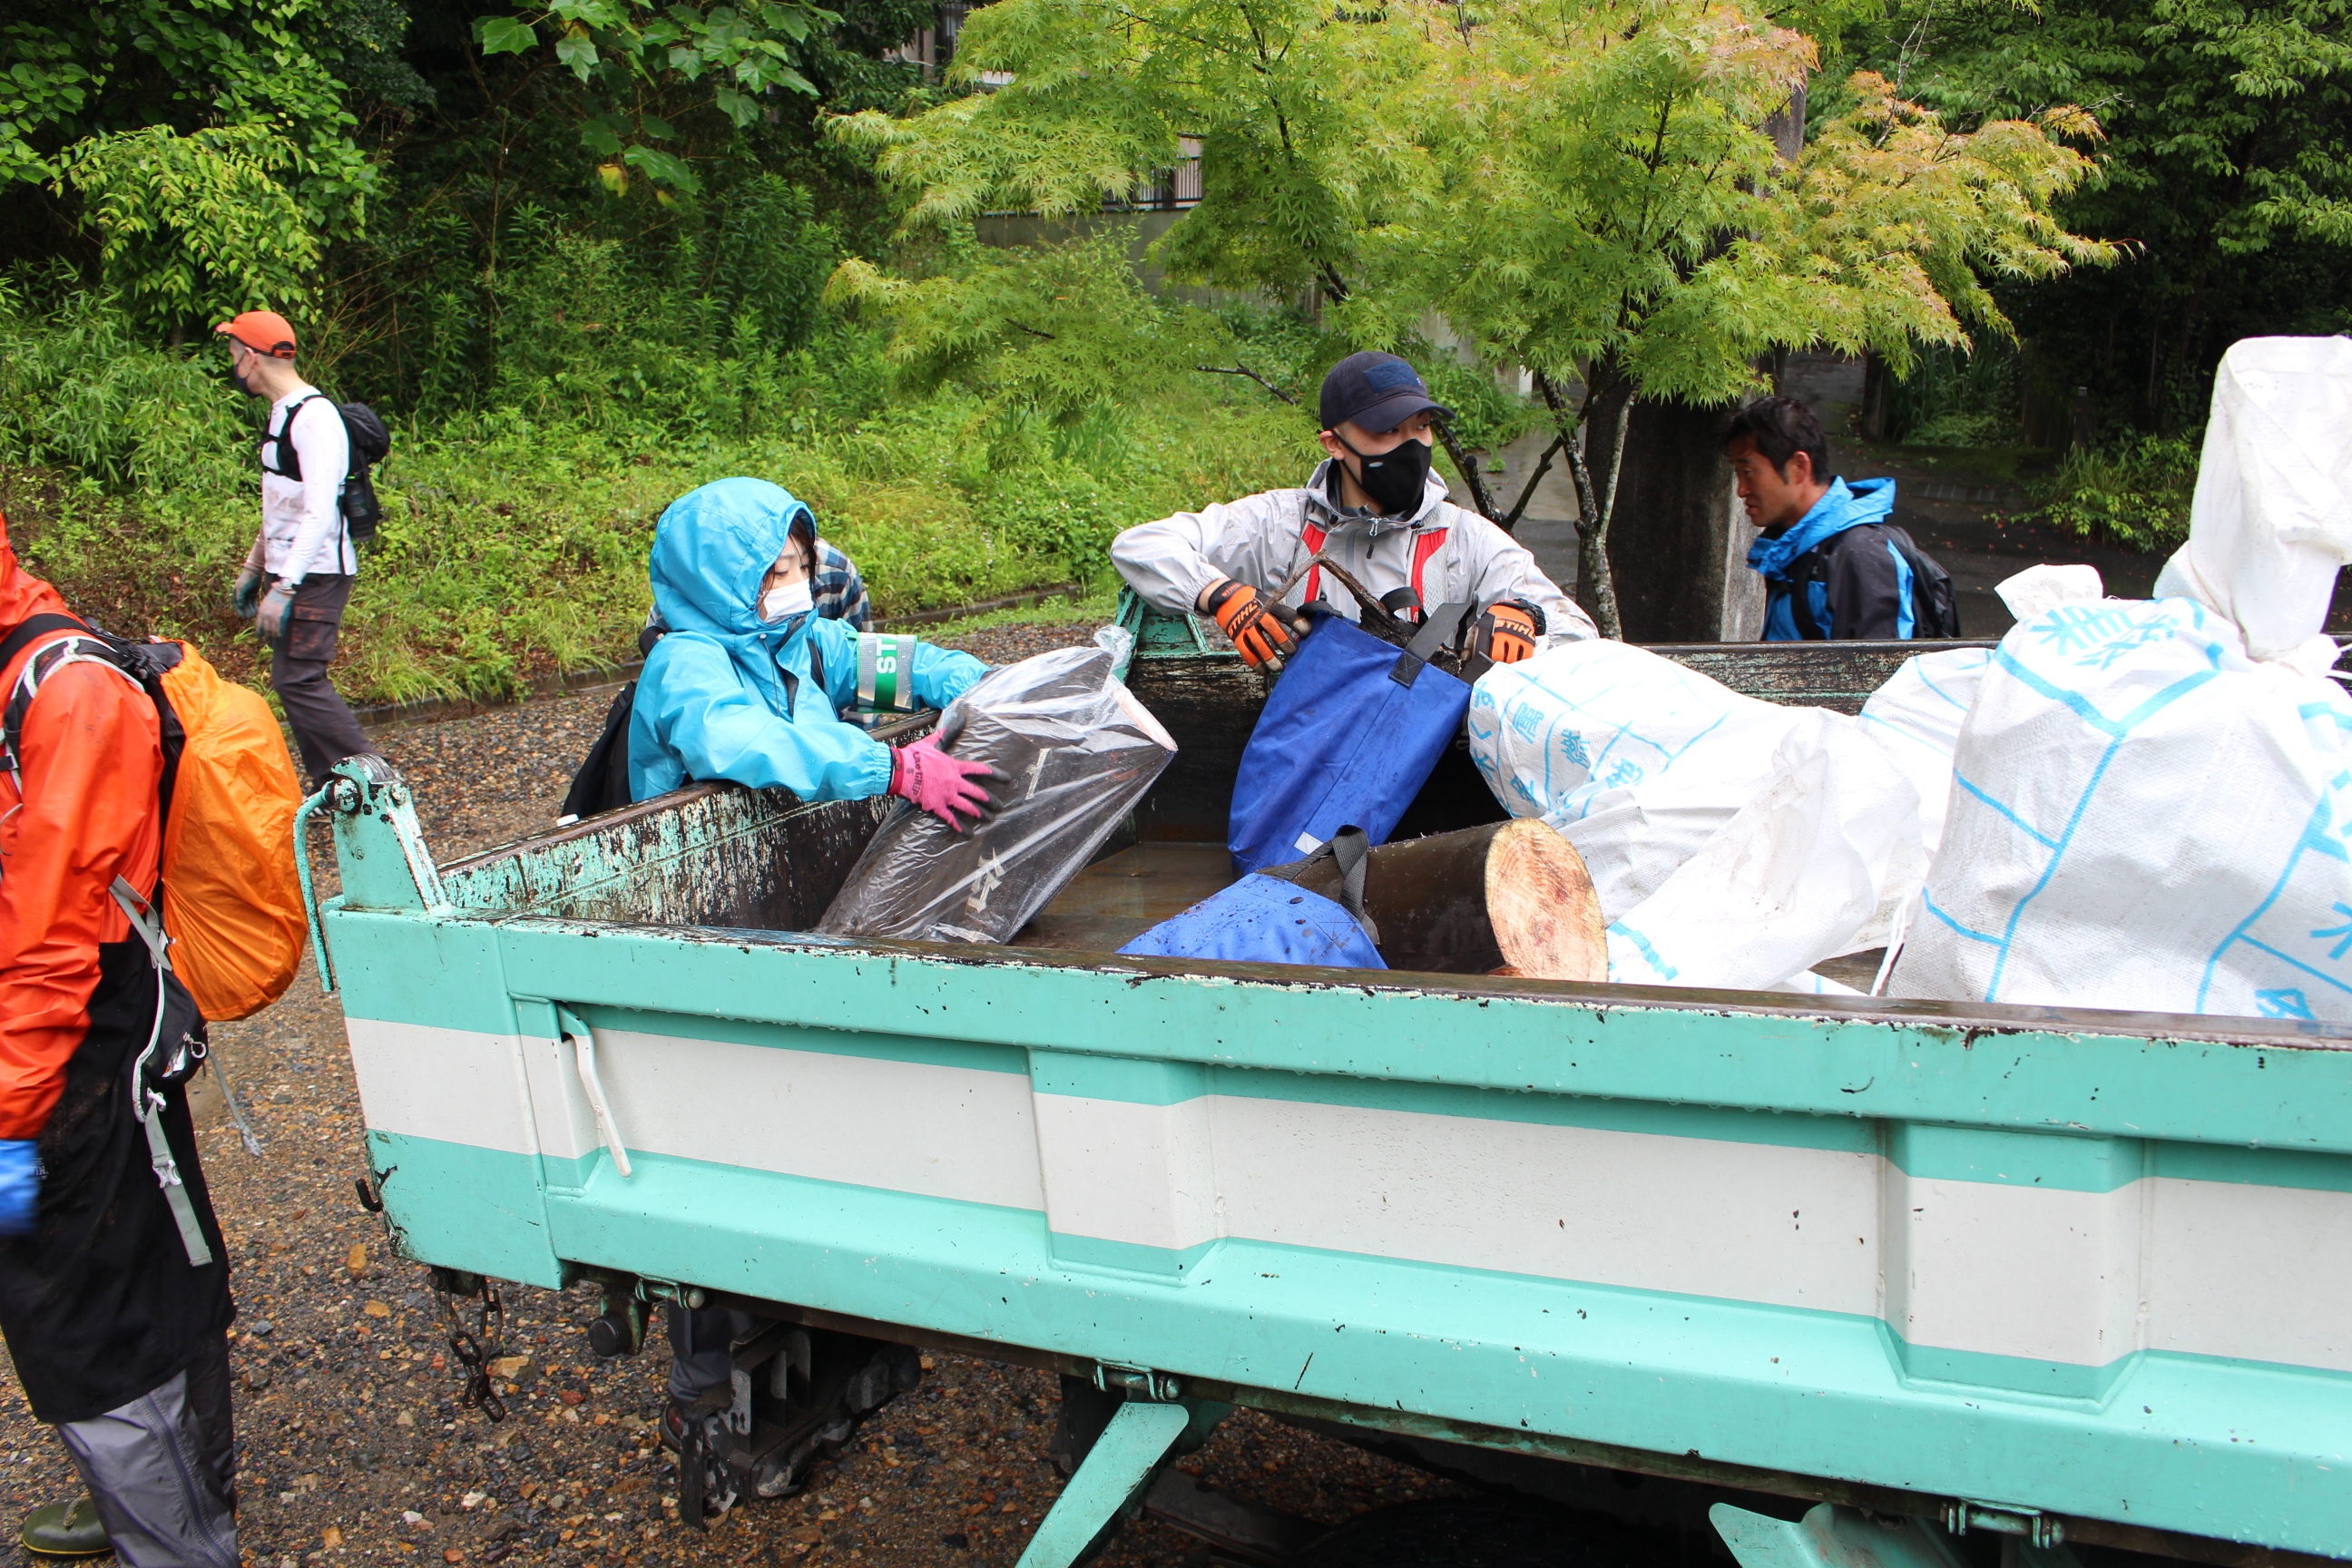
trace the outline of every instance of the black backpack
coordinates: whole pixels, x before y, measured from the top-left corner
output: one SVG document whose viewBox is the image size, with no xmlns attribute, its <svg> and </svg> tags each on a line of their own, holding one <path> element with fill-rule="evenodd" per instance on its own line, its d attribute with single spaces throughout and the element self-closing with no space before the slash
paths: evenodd
<svg viewBox="0 0 2352 1568">
<path fill-rule="evenodd" d="M 1915 542 L 1905 529 L 1882 520 L 1874 525 L 1903 558 L 1912 574 L 1914 640 L 1954 639 L 1963 637 L 1955 588 L 1948 572 Z M 1790 579 L 1791 585 L 1790 612 L 1802 637 L 1817 640 L 1826 635 L 1812 615 L 1806 584 L 1825 578 L 1827 552 L 1842 533 L 1808 552 Z"/>
<path fill-rule="evenodd" d="M 1954 584 L 1947 569 L 1914 542 L 1905 529 L 1884 521 L 1876 525 L 1894 544 L 1912 572 L 1915 639 L 1955 639 L 1963 637 Z"/>
<path fill-rule="evenodd" d="M 336 405 L 344 424 L 351 452 L 351 464 L 340 503 L 348 535 L 354 543 L 364 543 L 373 538 L 382 516 L 381 505 L 372 482 L 371 468 L 387 457 L 392 438 L 386 426 L 369 405 L 354 402 Z M 299 454 L 286 437 L 294 416 L 306 403 L 325 397 L 323 393 L 314 392 L 290 405 L 278 429 L 265 435 L 262 445 L 278 455 L 276 465 L 264 458 L 265 469 L 298 482 L 301 478 Z"/>
<path fill-rule="evenodd" d="M 601 728 L 571 784 L 556 823 L 558 827 L 631 804 L 627 741 L 637 682 L 625 684 L 609 707 Z"/>
</svg>

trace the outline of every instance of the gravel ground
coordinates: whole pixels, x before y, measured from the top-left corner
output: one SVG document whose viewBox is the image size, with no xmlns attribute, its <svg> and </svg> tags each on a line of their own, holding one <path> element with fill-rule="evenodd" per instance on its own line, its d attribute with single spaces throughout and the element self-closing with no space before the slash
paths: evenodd
<svg viewBox="0 0 2352 1568">
<path fill-rule="evenodd" d="M 218 1107 L 200 1107 L 202 1152 L 228 1244 L 240 1316 L 232 1339 L 242 1445 L 240 1534 L 247 1563 L 279 1568 L 363 1559 L 457 1563 L 715 1564 L 857 1562 L 884 1565 L 1012 1563 L 1061 1485 L 1046 1457 L 1057 1393 L 1048 1374 L 961 1357 L 928 1358 L 924 1386 L 882 1409 L 801 1497 L 743 1506 L 706 1533 L 675 1522 L 676 1471 L 653 1438 L 668 1358 L 657 1334 L 639 1357 L 600 1362 L 585 1343 L 594 1297 L 514 1287 L 505 1298 L 509 1418 L 497 1425 L 465 1406 L 422 1268 L 390 1256 L 382 1223 L 358 1207 L 352 1183 L 365 1171 L 361 1120 L 337 1000 L 321 995 L 308 964 L 283 1000 L 257 1018 L 215 1029 L 215 1058 L 264 1147 L 255 1158 Z M 591 692 L 378 735 L 383 750 L 414 784 L 427 837 L 443 861 L 545 828 L 610 700 Z M 1238 1495 L 1333 1524 L 1380 1503 L 1455 1489 L 1412 1470 L 1243 1411 L 1181 1468 Z M 55 1437 L 34 1424 L 11 1372 L 0 1381 L 0 1521 L 10 1521 L 77 1485 Z M 1108 1568 L 1203 1568 L 1207 1548 L 1147 1520 L 1130 1527 L 1100 1561 Z M 1092 626 L 996 627 L 954 641 L 1000 662 L 1087 637 Z"/>
</svg>

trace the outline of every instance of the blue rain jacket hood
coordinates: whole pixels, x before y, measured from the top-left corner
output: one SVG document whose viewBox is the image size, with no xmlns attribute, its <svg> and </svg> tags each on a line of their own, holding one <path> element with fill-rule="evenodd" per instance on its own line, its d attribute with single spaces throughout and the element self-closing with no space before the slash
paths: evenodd
<svg viewBox="0 0 2352 1568">
<path fill-rule="evenodd" d="M 1765 577 L 1767 584 L 1766 640 L 1801 640 L 1801 635 L 1788 600 L 1794 587 L 1786 575 L 1790 565 L 1822 543 L 1858 526 L 1880 522 L 1892 513 L 1895 498 L 1895 481 L 1888 478 L 1850 483 L 1838 476 L 1805 515 L 1778 537 L 1760 537 L 1750 545 L 1747 563 Z M 1911 572 L 1908 565 L 1889 543 L 1888 550 L 1895 556 L 1900 591 L 1900 637 L 1910 637 Z M 1805 584 L 1817 625 L 1835 635 L 1826 587 L 1817 581 Z"/>
<path fill-rule="evenodd" d="M 649 653 L 635 695 L 629 737 L 631 798 L 642 801 L 695 780 L 728 779 L 751 787 L 780 787 L 809 801 L 865 798 L 887 791 L 893 773 L 890 749 L 837 716 L 856 700 L 856 634 L 843 623 L 806 614 L 769 624 L 759 614 L 760 583 L 793 534 L 815 538 L 814 514 L 784 489 L 764 480 L 736 477 L 704 485 L 672 503 L 660 517 L 648 570 L 655 605 L 670 629 Z M 975 658 L 918 644 L 912 684 L 919 700 L 939 709 L 977 681 L 988 668 Z"/>
</svg>

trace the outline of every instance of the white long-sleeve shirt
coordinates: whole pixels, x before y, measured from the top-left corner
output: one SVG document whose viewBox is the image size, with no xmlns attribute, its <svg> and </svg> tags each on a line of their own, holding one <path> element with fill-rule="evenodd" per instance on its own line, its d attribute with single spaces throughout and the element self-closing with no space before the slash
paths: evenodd
<svg viewBox="0 0 2352 1568">
<path fill-rule="evenodd" d="M 260 540 L 263 570 L 275 576 L 297 584 L 314 574 L 355 574 L 357 557 L 341 512 L 341 494 L 351 466 L 348 434 L 335 403 L 305 384 L 272 404 L 260 449 L 264 466 L 261 482 L 263 520 Z M 289 479 L 273 470 L 282 465 L 273 439 L 281 430 L 299 459 L 300 480 Z M 288 431 L 288 411 L 305 396 L 312 399 L 295 411 Z"/>
</svg>

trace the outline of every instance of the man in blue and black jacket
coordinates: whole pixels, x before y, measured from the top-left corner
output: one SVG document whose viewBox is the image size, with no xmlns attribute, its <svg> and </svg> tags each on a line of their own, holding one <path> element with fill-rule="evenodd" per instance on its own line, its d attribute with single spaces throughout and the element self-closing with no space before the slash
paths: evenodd
<svg viewBox="0 0 2352 1568">
<path fill-rule="evenodd" d="M 1880 525 L 1892 512 L 1895 490 L 1894 480 L 1826 478 L 1829 457 L 1827 437 L 1809 408 L 1794 399 L 1774 396 L 1740 410 L 1727 426 L 1723 442 L 1749 521 L 1764 529 L 1747 559 L 1765 578 L 1767 595 L 1764 640 L 1843 639 L 1907 639 L 1916 636 L 1912 566 Z"/>
</svg>

